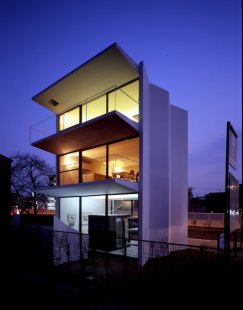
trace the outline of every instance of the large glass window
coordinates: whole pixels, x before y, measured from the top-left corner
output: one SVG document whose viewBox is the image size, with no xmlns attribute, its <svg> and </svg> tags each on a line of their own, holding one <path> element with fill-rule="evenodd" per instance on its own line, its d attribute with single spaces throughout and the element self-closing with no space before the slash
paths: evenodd
<svg viewBox="0 0 243 310">
<path fill-rule="evenodd" d="M 108 215 L 116 218 L 116 234 L 118 238 L 126 237 L 129 241 L 132 239 L 138 239 L 138 194 L 123 194 L 119 195 L 108 195 Z"/>
<path fill-rule="evenodd" d="M 106 95 L 104 95 L 102 96 L 97 98 L 93 100 L 88 102 L 87 104 L 83 104 L 82 107 L 82 122 L 85 122 L 89 120 L 97 117 L 106 113 Z"/>
<path fill-rule="evenodd" d="M 106 175 L 107 169 L 106 165 L 107 157 L 107 147 L 106 145 L 82 151 L 82 167 L 80 164 L 79 151 L 60 156 L 59 157 L 59 185 L 71 184 L 75 184 L 80 182 L 92 182 L 105 180 L 111 178 L 119 178 L 135 182 L 139 181 L 139 137 L 108 145 L 108 175 Z M 79 175 L 82 174 L 82 181 L 81 181 Z"/>
<path fill-rule="evenodd" d="M 125 115 L 129 118 L 137 122 L 139 121 L 139 103 L 138 105 L 139 99 L 139 81 L 137 80 L 120 88 L 109 93 L 108 96 L 108 108 L 109 112 L 115 110 L 120 112 Z"/>
<path fill-rule="evenodd" d="M 59 185 L 72 184 L 80 183 L 79 182 L 79 152 L 73 152 L 59 157 Z"/>
<path fill-rule="evenodd" d="M 102 146 L 96 148 L 90 149 L 82 152 L 82 182 L 92 182 L 96 181 L 105 180 L 106 178 L 106 146 Z"/>
<path fill-rule="evenodd" d="M 65 198 L 60 198 L 60 220 L 66 224 L 67 225 L 79 231 L 79 220 L 80 216 L 79 211 L 79 197 L 69 197 Z"/>
<path fill-rule="evenodd" d="M 132 181 L 139 181 L 139 138 L 130 139 L 109 145 L 109 177 L 114 178 L 120 178 Z"/>
<path fill-rule="evenodd" d="M 138 239 L 138 194 L 119 194 L 115 195 L 108 195 L 108 199 L 107 203 L 108 209 L 108 213 L 106 214 L 106 196 L 96 196 L 82 197 L 82 210 L 81 219 L 82 227 L 81 232 L 85 234 L 89 233 L 89 246 L 96 249 L 113 251 L 119 248 L 122 244 L 123 237 L 126 237 L 131 246 L 136 244 L 136 239 Z M 137 249 L 133 249 L 133 255 L 137 250 Z"/>
<path fill-rule="evenodd" d="M 80 121 L 80 108 L 79 106 L 75 108 L 67 112 L 66 112 L 59 116 L 59 129 L 60 131 L 75 125 L 79 123 Z"/>
<path fill-rule="evenodd" d="M 139 122 L 139 81 L 137 80 L 130 83 L 106 94 L 94 99 L 60 115 L 59 120 L 58 127 L 60 131 L 73 126 L 77 124 L 85 122 L 107 113 L 107 95 L 108 97 L 108 113 L 115 110 L 120 112 L 135 121 Z M 82 119 L 80 121 L 80 108 L 81 110 Z"/>
<path fill-rule="evenodd" d="M 81 232 L 85 234 L 89 234 L 89 222 L 93 220 L 94 222 L 95 218 L 94 216 L 101 216 L 103 219 L 105 215 L 105 196 L 91 196 L 87 197 L 82 197 L 82 219 L 81 217 L 82 228 Z M 98 229 L 102 229 L 102 227 L 96 227 L 97 230 Z"/>
</svg>

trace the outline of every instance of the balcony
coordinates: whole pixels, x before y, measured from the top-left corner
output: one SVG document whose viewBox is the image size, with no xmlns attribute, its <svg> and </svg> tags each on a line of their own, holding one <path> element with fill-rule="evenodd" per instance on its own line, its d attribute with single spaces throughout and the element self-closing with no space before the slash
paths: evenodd
<svg viewBox="0 0 243 310">
<path fill-rule="evenodd" d="M 90 148 L 118 141 L 122 139 L 127 139 L 138 136 L 138 123 L 130 119 L 119 112 L 113 111 L 106 114 L 102 115 L 90 120 L 63 130 L 57 133 L 31 143 L 31 145 L 56 155 L 59 155 L 78 150 Z M 31 133 L 37 130 L 34 125 L 31 129 Z M 29 139 L 33 140 L 33 135 L 31 134 Z M 44 126 L 41 124 L 43 127 L 48 128 L 48 126 Z"/>
<path fill-rule="evenodd" d="M 130 182 L 126 180 L 118 179 L 110 179 L 108 180 L 84 183 L 72 184 L 58 186 L 53 186 L 35 189 L 35 193 L 40 193 L 47 196 L 49 195 L 55 197 L 62 197 L 81 196 L 104 195 L 103 193 L 113 195 L 119 193 L 121 194 L 138 193 L 139 188 L 138 187 L 138 182 Z"/>
<path fill-rule="evenodd" d="M 139 107 L 139 101 L 138 97 L 139 89 L 139 81 L 135 80 L 120 87 L 112 87 L 96 94 L 79 103 L 73 108 L 59 115 L 38 123 L 30 128 L 30 143 L 31 145 L 57 155 L 59 155 L 78 150 L 85 149 L 112 142 L 122 139 L 126 139 L 138 135 Z M 56 130 L 56 117 L 58 120 L 58 133 Z"/>
</svg>

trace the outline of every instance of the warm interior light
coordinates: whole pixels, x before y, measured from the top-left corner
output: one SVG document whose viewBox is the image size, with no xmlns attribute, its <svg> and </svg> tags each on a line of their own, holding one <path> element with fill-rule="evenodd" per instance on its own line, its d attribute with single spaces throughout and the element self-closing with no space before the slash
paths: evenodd
<svg viewBox="0 0 243 310">
<path fill-rule="evenodd" d="M 73 123 L 73 118 L 69 115 L 68 114 L 64 114 L 64 128 L 67 128 L 72 126 L 74 122 Z"/>
<path fill-rule="evenodd" d="M 117 173 L 122 172 L 122 168 L 120 166 L 116 166 L 115 169 L 115 173 Z"/>
<path fill-rule="evenodd" d="M 111 160 L 113 161 L 109 161 L 109 165 L 114 168 L 112 170 L 115 172 L 113 173 L 118 173 L 123 171 L 124 169 L 124 162 L 120 160 Z"/>
<path fill-rule="evenodd" d="M 79 123 L 79 107 L 76 108 L 63 114 L 59 116 L 59 130 L 62 130 L 70 127 L 74 125 Z"/>
<path fill-rule="evenodd" d="M 69 168 L 67 169 L 71 169 L 75 167 L 76 164 L 77 166 L 77 155 L 78 157 L 77 153 L 73 153 L 75 154 L 67 154 L 65 157 L 64 162 L 64 166 L 67 167 Z"/>
</svg>

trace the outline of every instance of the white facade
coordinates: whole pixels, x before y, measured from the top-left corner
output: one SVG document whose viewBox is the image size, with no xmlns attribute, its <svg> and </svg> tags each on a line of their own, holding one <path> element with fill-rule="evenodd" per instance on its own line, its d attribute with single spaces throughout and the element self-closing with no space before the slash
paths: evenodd
<svg viewBox="0 0 243 310">
<path fill-rule="evenodd" d="M 141 164 L 142 178 L 140 186 L 140 191 L 142 200 L 140 204 L 142 215 L 140 219 L 140 225 L 142 228 L 140 238 L 146 240 L 169 242 L 187 244 L 187 217 L 188 159 L 188 144 L 187 137 L 188 129 L 187 112 L 170 104 L 168 92 L 156 86 L 149 83 L 147 78 L 145 77 L 142 84 L 144 97 L 141 103 L 141 109 L 142 121 L 141 125 L 143 134 L 140 135 L 142 148 L 140 155 L 143 159 Z"/>
<path fill-rule="evenodd" d="M 61 221 L 81 232 L 85 233 L 89 230 L 83 226 L 86 219 L 85 214 L 92 214 L 109 217 L 116 215 L 122 216 L 126 227 L 130 217 L 138 216 L 138 240 L 179 243 L 187 244 L 187 222 L 188 154 L 187 111 L 170 104 L 169 92 L 149 82 L 143 62 L 137 64 L 131 60 L 117 44 L 113 44 L 95 57 L 37 95 L 32 99 L 56 113 L 57 119 L 64 118 L 64 114 L 75 107 L 75 102 L 82 112 L 82 118 L 86 110 L 86 121 L 77 122 L 71 127 L 31 144 L 35 146 L 56 154 L 58 159 L 71 152 L 80 158 L 75 162 L 78 168 L 68 172 L 69 181 L 76 178 L 74 183 L 61 183 L 64 177 L 63 168 L 57 167 L 57 175 L 58 185 L 38 190 L 43 193 L 51 195 L 57 198 L 57 215 Z M 111 100 L 116 97 L 121 100 L 129 91 L 129 85 L 137 85 L 138 80 L 138 101 L 133 98 L 134 88 L 125 100 L 133 105 L 137 101 L 139 118 L 134 118 L 117 103 L 111 109 Z M 95 174 L 84 175 L 84 164 L 80 164 L 94 149 L 97 155 L 102 150 L 104 170 L 101 172 L 101 163 Z M 106 97 L 106 112 L 88 120 L 87 115 L 88 102 L 85 98 L 98 98 L 90 102 L 97 105 L 97 111 Z M 118 168 L 111 173 L 112 156 L 115 157 L 113 150 L 119 151 L 116 161 L 129 157 L 130 165 L 126 172 L 120 172 Z M 139 263 L 143 264 L 147 258 L 143 251 L 142 246 L 138 246 Z M 138 167 L 132 151 L 137 146 L 139 142 L 137 157 Z M 139 198 L 127 199 L 125 195 L 135 195 Z M 131 172 L 138 171 L 136 179 Z M 100 197 L 100 201 L 96 201 L 91 197 Z M 105 68 L 110 74 L 104 76 Z M 114 214 L 114 210 L 119 210 L 120 214 Z M 114 84 L 117 89 L 113 96 Z M 70 216 L 74 215 L 75 223 Z M 127 237 L 127 227 L 124 235 Z M 118 90 L 122 91 L 119 96 Z M 124 147 L 126 152 L 124 156 Z"/>
</svg>

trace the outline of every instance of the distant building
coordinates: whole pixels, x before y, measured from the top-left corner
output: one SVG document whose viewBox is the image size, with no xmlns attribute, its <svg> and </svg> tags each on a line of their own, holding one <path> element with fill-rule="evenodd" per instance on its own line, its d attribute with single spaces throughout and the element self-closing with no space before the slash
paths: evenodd
<svg viewBox="0 0 243 310">
<path fill-rule="evenodd" d="M 242 184 L 239 184 L 239 207 L 242 213 L 243 209 L 243 188 Z"/>
<path fill-rule="evenodd" d="M 216 192 L 212 193 L 209 193 L 206 197 L 206 212 L 224 213 L 226 209 L 226 196 L 225 192 Z"/>
<path fill-rule="evenodd" d="M 33 146 L 56 155 L 57 161 L 57 185 L 36 190 L 37 192 L 56 197 L 57 209 L 57 216 L 64 225 L 85 234 L 90 235 L 90 246 L 103 250 L 103 242 L 91 237 L 105 232 L 109 236 L 133 238 L 139 259 L 142 264 L 146 261 L 146 254 L 136 240 L 145 240 L 187 243 L 188 175 L 188 128 L 187 111 L 170 104 L 169 92 L 149 82 L 143 62 L 136 63 L 115 43 L 33 97 L 34 101 L 56 114 L 56 132 L 32 142 Z M 109 251 L 117 250 L 115 242 L 109 247 Z M 38 126 L 31 129 L 38 130 Z"/>
<path fill-rule="evenodd" d="M 194 197 L 189 193 L 189 197 L 190 201 L 188 211 L 191 212 L 195 212 L 208 213 L 212 212 L 219 213 L 224 213 L 226 209 L 226 197 L 225 192 L 215 192 L 209 193 L 204 196 L 200 197 Z"/>
</svg>

